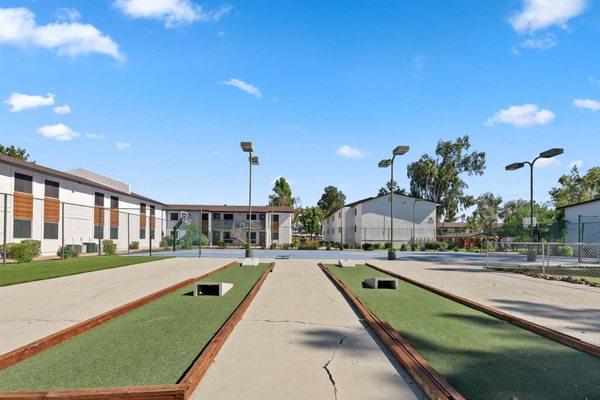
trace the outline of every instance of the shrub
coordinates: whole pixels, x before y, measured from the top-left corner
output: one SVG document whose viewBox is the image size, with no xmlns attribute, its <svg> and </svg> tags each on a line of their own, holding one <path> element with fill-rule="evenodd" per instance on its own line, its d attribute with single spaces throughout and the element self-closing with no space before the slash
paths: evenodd
<svg viewBox="0 0 600 400">
<path fill-rule="evenodd" d="M 326 246 L 326 250 L 331 250 L 331 248 L 330 244 L 327 244 Z"/>
<path fill-rule="evenodd" d="M 292 239 L 291 246 L 291 247 L 295 248 L 299 248 L 299 247 L 301 243 L 299 238 L 295 237 Z"/>
<path fill-rule="evenodd" d="M 181 247 L 183 249 L 189 249 L 192 247 L 193 243 L 192 239 L 187 235 L 186 236 L 182 242 Z"/>
<path fill-rule="evenodd" d="M 102 246 L 105 255 L 112 255 L 116 254 L 117 247 L 116 243 L 111 240 L 103 240 L 102 242 Z"/>
<path fill-rule="evenodd" d="M 319 246 L 319 244 L 317 241 L 313 240 L 308 240 L 306 241 L 300 245 L 299 249 L 304 250 L 318 250 Z"/>
<path fill-rule="evenodd" d="M 356 247 L 354 243 L 348 245 L 348 249 L 355 249 L 355 247 Z"/>
<path fill-rule="evenodd" d="M 228 243 L 226 241 L 222 240 L 221 239 L 218 243 L 218 246 L 222 248 L 226 248 L 228 247 Z"/>
<path fill-rule="evenodd" d="M 449 250 L 450 251 L 455 249 L 456 247 L 456 245 L 454 241 L 449 241 L 451 242 L 447 242 L 447 250 Z"/>
<path fill-rule="evenodd" d="M 273 243 L 270 245 L 270 249 L 271 249 L 273 250 L 278 248 L 277 243 Z"/>
<path fill-rule="evenodd" d="M 7 255 L 8 257 L 21 263 L 27 262 L 31 262 L 33 259 L 33 250 L 31 245 L 27 243 L 15 243 L 7 247 Z"/>
<path fill-rule="evenodd" d="M 407 251 L 407 247 L 406 244 L 403 243 L 400 247 L 400 251 Z"/>
<path fill-rule="evenodd" d="M 370 243 L 363 243 L 362 248 L 365 251 L 372 251 L 373 249 L 373 245 Z"/>
<path fill-rule="evenodd" d="M 423 246 L 423 249 L 426 250 L 439 250 L 440 248 L 440 243 L 438 242 L 425 242 Z"/>
<path fill-rule="evenodd" d="M 574 252 L 572 246 L 562 245 L 555 246 L 550 244 L 549 249 L 549 255 L 551 256 L 555 256 L 572 257 L 574 256 Z"/>
<path fill-rule="evenodd" d="M 288 250 L 291 249 L 292 245 L 289 243 L 284 243 L 282 247 L 283 247 L 284 250 Z"/>
<path fill-rule="evenodd" d="M 80 252 L 79 249 L 81 248 L 77 246 L 73 246 L 65 245 L 64 248 L 60 246 L 57 252 L 57 256 L 61 257 L 62 258 L 71 258 L 78 257 Z"/>
<path fill-rule="evenodd" d="M 448 247 L 446 242 L 442 242 L 438 243 L 439 245 L 438 250 L 442 252 L 443 252 L 447 251 Z"/>
<path fill-rule="evenodd" d="M 169 236 L 165 236 L 161 238 L 161 240 L 159 246 L 165 250 L 169 250 L 170 246 L 170 238 Z"/>
<path fill-rule="evenodd" d="M 28 239 L 29 240 L 24 240 L 20 243 L 30 247 L 31 249 L 32 254 L 34 258 L 40 256 L 41 254 L 41 241 Z"/>
<path fill-rule="evenodd" d="M 134 241 L 129 244 L 129 249 L 135 250 L 139 249 L 139 241 Z M 161 245 L 162 247 L 162 242 L 163 240 L 161 238 Z"/>
<path fill-rule="evenodd" d="M 373 245 L 373 249 L 376 250 L 380 250 L 382 247 L 381 243 L 374 243 Z"/>
</svg>

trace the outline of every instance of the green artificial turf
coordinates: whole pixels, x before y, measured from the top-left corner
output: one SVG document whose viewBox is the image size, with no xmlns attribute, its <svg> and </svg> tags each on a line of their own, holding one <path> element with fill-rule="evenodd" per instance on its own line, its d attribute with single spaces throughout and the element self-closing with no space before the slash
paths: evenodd
<svg viewBox="0 0 600 400">
<path fill-rule="evenodd" d="M 382 277 L 386 275 L 366 266 L 351 268 L 342 268 L 330 265 L 329 269 L 348 286 L 353 293 L 379 318 L 387 321 L 453 386 L 468 399 L 600 399 L 600 359 L 535 334 L 400 280 L 398 290 L 382 289 L 376 290 L 362 287 L 363 280 L 372 277 Z"/>
<path fill-rule="evenodd" d="M 120 256 L 91 256 L 89 257 L 72 258 L 63 260 L 58 260 L 36 261 L 27 263 L 0 265 L 0 286 L 6 286 L 21 283 L 41 280 L 77 274 L 99 270 L 119 267 L 164 259 L 169 257 L 132 256 L 128 257 Z"/>
<path fill-rule="evenodd" d="M 268 266 L 266 263 L 255 267 L 231 266 L 208 277 L 204 281 L 233 283 L 233 288 L 223 296 L 191 296 L 193 285 L 183 288 L 109 321 L 91 330 L 33 356 L 0 372 L 0 391 L 66 389 L 171 384 L 177 383 L 198 355 L 246 296 Z"/>
</svg>

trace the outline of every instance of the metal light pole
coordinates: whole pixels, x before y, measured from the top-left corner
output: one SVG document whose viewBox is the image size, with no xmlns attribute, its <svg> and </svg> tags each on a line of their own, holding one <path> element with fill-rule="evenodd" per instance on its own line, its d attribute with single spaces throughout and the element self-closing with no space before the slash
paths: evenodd
<svg viewBox="0 0 600 400">
<path fill-rule="evenodd" d="M 252 256 L 251 240 L 252 220 L 252 165 L 259 165 L 259 158 L 252 155 L 253 151 L 253 146 L 252 142 L 241 142 L 241 147 L 243 151 L 249 153 L 248 162 L 249 160 L 249 195 L 248 218 L 248 222 L 247 241 L 245 255 L 246 258 L 251 258 Z"/>
<path fill-rule="evenodd" d="M 394 161 L 396 156 L 406 154 L 409 150 L 409 146 L 397 146 L 393 151 L 393 155 L 391 159 L 385 159 L 379 162 L 378 166 L 381 168 L 391 167 L 390 194 L 390 246 L 388 252 L 388 260 L 396 260 L 396 253 L 394 248 L 393 235 L 393 231 L 394 209 L 393 205 L 394 203 L 394 167 Z"/>
<path fill-rule="evenodd" d="M 538 157 L 534 158 L 532 162 L 526 161 L 513 163 L 505 167 L 505 171 L 513 171 L 519 169 L 523 167 L 527 164 L 530 168 L 530 218 L 529 223 L 531 230 L 531 242 L 535 242 L 534 227 L 533 221 L 534 209 L 534 166 L 537 161 L 542 158 L 548 159 L 560 155 L 564 153 L 564 149 L 560 148 L 554 148 L 540 153 Z"/>
</svg>

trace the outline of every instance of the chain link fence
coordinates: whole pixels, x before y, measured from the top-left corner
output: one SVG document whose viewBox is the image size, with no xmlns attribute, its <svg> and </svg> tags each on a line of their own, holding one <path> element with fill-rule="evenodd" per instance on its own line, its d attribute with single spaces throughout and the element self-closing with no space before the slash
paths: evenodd
<svg viewBox="0 0 600 400">
<path fill-rule="evenodd" d="M 590 284 L 595 286 L 600 284 L 600 244 L 580 243 L 542 243 L 520 242 L 491 242 L 487 244 L 486 261 L 486 267 L 494 269 L 504 270 L 542 277 L 546 279 L 561 280 Z"/>
<path fill-rule="evenodd" d="M 362 228 L 346 227 L 342 228 L 339 227 L 335 228 L 324 228 L 322 234 L 322 241 L 335 244 L 341 243 L 359 248 L 364 244 L 378 245 L 382 247 L 388 247 L 391 239 L 391 229 L 383 227 L 379 228 Z M 395 248 L 399 248 L 403 245 L 409 245 L 413 242 L 419 244 L 432 243 L 436 242 L 436 231 L 433 225 L 431 228 L 424 228 L 420 227 L 410 228 L 401 227 L 393 229 L 393 240 Z"/>
</svg>

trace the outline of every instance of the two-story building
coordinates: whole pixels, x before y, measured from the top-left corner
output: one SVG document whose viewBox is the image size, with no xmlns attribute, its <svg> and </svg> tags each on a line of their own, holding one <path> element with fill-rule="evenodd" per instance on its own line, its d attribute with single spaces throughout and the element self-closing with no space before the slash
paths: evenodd
<svg viewBox="0 0 600 400">
<path fill-rule="evenodd" d="M 366 198 L 346 205 L 327 216 L 322 222 L 322 230 L 323 240 L 329 242 L 343 243 L 345 245 L 353 244 L 358 247 L 365 243 L 379 243 L 383 245 L 389 243 L 391 230 L 390 206 L 391 196 L 387 194 L 380 196 Z M 436 240 L 436 203 L 422 199 L 398 194 L 394 194 L 393 199 L 394 203 L 393 230 L 394 247 L 409 243 L 413 240 L 419 242 Z"/>
</svg>

